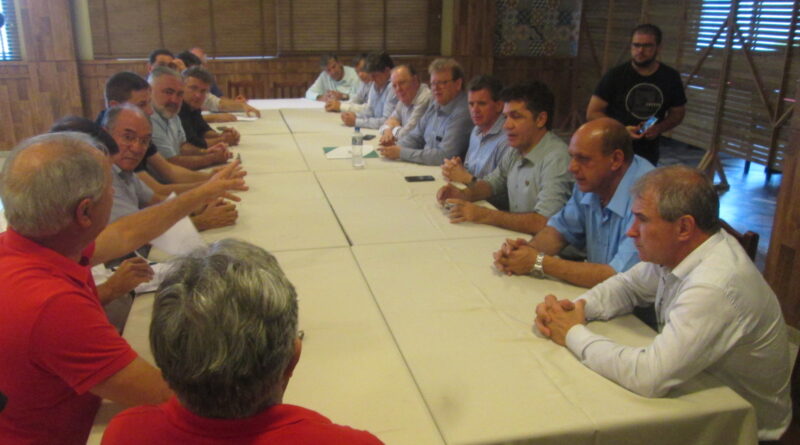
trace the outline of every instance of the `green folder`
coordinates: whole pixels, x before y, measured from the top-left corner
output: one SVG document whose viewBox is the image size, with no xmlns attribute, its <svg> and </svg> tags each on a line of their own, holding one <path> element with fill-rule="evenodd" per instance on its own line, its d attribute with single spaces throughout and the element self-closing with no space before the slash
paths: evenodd
<svg viewBox="0 0 800 445">
<path fill-rule="evenodd" d="M 366 158 L 379 158 L 379 154 L 375 151 L 374 150 L 367 154 L 362 157 Z M 336 146 L 324 146 L 323 149 L 324 153 L 328 154 L 327 153 L 337 148 Z"/>
</svg>

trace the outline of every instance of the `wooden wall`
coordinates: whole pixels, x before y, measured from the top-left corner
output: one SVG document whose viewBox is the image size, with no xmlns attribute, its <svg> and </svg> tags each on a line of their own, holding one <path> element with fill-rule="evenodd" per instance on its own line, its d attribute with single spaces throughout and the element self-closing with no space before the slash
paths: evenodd
<svg viewBox="0 0 800 445">
<path fill-rule="evenodd" d="M 771 239 L 766 261 L 765 277 L 779 298 L 786 323 L 800 329 L 800 259 L 800 206 L 796 204 L 800 201 L 800 113 L 794 113 L 791 126 L 790 141 L 784 152 L 783 173 Z M 797 81 L 797 98 L 800 101 L 800 81 Z"/>
<path fill-rule="evenodd" d="M 28 0 L 19 3 L 17 14 L 24 33 L 21 40 L 26 57 L 22 62 L 0 62 L 0 149 L 11 149 L 18 141 L 47 130 L 54 120 L 61 116 L 69 114 L 81 114 L 82 110 L 69 4 L 69 0 Z"/>
</svg>

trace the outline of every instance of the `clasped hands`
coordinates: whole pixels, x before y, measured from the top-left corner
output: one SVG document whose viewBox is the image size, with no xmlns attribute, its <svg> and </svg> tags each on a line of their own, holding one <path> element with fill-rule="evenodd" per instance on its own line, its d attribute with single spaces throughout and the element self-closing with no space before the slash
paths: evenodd
<svg viewBox="0 0 800 445">
<path fill-rule="evenodd" d="M 561 346 L 565 346 L 566 340 L 566 336 L 570 329 L 576 325 L 586 323 L 585 314 L 585 300 L 580 299 L 575 302 L 566 299 L 558 300 L 554 295 L 550 294 L 545 297 L 544 302 L 539 304 L 536 308 L 535 326 L 545 337 L 549 338 Z"/>
<path fill-rule="evenodd" d="M 451 184 L 447 184 L 439 189 L 436 196 L 439 203 L 443 208 L 447 210 L 451 223 L 459 223 L 467 221 L 481 223 L 488 212 L 488 209 L 476 205 L 468 200 L 464 192 Z"/>
</svg>

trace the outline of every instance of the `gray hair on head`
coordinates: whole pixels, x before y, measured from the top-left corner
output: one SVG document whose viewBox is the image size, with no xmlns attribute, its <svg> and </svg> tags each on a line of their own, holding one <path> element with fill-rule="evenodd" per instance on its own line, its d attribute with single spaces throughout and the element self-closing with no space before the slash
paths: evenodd
<svg viewBox="0 0 800 445">
<path fill-rule="evenodd" d="M 150 341 L 155 360 L 170 386 L 184 405 L 196 415 L 215 418 L 241 418 L 253 415 L 270 406 L 281 402 L 283 390 L 283 375 L 294 353 L 294 342 L 297 335 L 298 310 L 296 292 L 273 256 L 263 249 L 243 241 L 224 239 L 176 260 L 157 291 L 150 330 Z"/>
<path fill-rule="evenodd" d="M 428 70 L 430 75 L 447 70 L 451 72 L 453 81 L 464 78 L 464 72 L 462 67 L 455 59 L 449 58 L 438 58 L 430 63 Z"/>
<path fill-rule="evenodd" d="M 158 78 L 165 76 L 170 76 L 174 77 L 183 82 L 183 78 L 181 74 L 177 71 L 173 69 L 166 66 L 156 66 L 150 73 L 147 80 L 151 87 L 154 85 Z"/>
<path fill-rule="evenodd" d="M 27 237 L 36 238 L 58 234 L 72 222 L 76 206 L 83 200 L 88 198 L 95 202 L 101 198 L 106 186 L 106 167 L 98 154 L 98 149 L 106 153 L 105 146 L 87 134 L 75 132 L 61 132 L 38 135 L 21 142 L 12 152 L 3 166 L 0 192 L 8 224 L 17 232 Z"/>
<path fill-rule="evenodd" d="M 110 132 L 116 128 L 117 121 L 120 115 L 124 111 L 131 112 L 147 122 L 149 128 L 150 124 L 150 120 L 138 106 L 126 103 L 125 103 L 111 107 L 105 111 L 102 121 L 102 126 Z"/>
<path fill-rule="evenodd" d="M 692 216 L 698 228 L 708 234 L 712 234 L 720 230 L 719 209 L 719 198 L 709 178 L 698 169 L 682 165 L 675 165 L 657 168 L 640 177 L 630 192 L 637 198 L 649 192 L 654 194 L 659 214 L 666 221 L 673 222 L 685 215 Z"/>
</svg>

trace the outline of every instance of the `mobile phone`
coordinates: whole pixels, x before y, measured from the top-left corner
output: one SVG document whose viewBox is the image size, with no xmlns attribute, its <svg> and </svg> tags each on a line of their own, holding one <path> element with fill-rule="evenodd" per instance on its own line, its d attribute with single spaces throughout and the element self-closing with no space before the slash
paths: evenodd
<svg viewBox="0 0 800 445">
<path fill-rule="evenodd" d="M 365 135 L 364 134 L 363 139 L 364 141 L 368 141 L 374 139 L 375 137 L 375 135 L 369 134 Z"/>
<path fill-rule="evenodd" d="M 650 118 L 645 121 L 640 129 L 637 133 L 639 134 L 643 134 L 644 133 L 658 121 L 657 117 L 655 116 L 651 116 Z"/>
<path fill-rule="evenodd" d="M 420 176 L 405 176 L 405 180 L 408 182 L 420 182 L 433 181 L 436 179 L 432 176 L 428 175 L 422 175 Z"/>
</svg>

